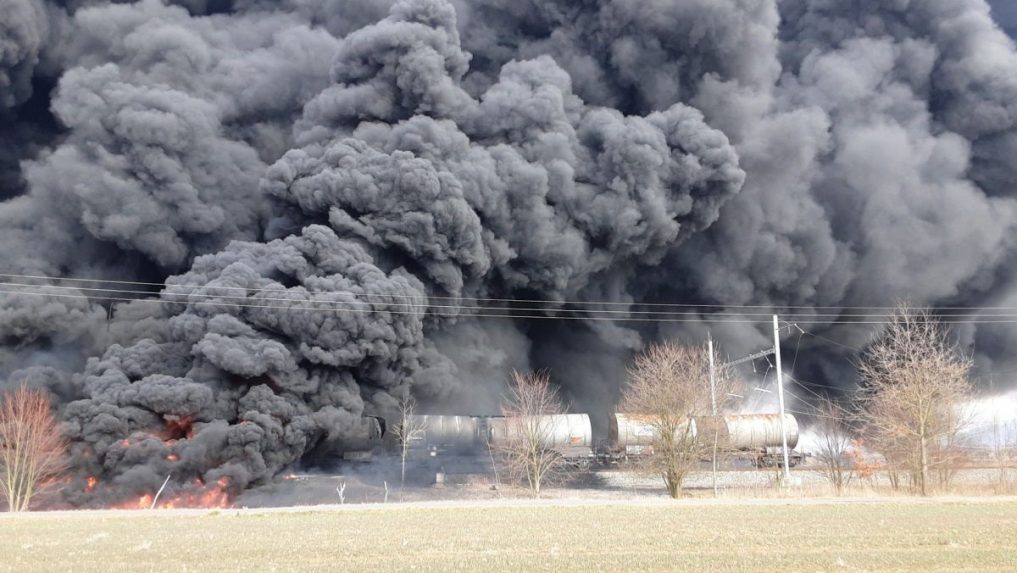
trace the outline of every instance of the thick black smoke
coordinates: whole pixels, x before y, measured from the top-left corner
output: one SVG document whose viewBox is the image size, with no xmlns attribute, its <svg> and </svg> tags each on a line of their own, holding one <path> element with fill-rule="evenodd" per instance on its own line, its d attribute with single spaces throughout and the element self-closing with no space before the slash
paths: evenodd
<svg viewBox="0 0 1017 573">
<path fill-rule="evenodd" d="M 575 302 L 605 301 L 620 319 L 655 302 L 818 309 L 810 330 L 848 346 L 863 345 L 874 326 L 841 324 L 854 306 L 891 304 L 898 296 L 933 305 L 1005 304 L 1017 295 L 1013 273 L 1017 129 L 1017 50 L 1001 27 L 1013 25 L 1006 7 L 979 0 L 810 0 L 568 1 L 436 0 L 369 1 L 147 0 L 131 3 L 0 0 L 6 17 L 0 25 L 0 195 L 0 272 L 22 275 L 137 281 L 149 287 L 7 277 L 0 289 L 0 379 L 52 390 L 73 439 L 78 479 L 94 475 L 114 489 L 79 488 L 73 503 L 97 503 L 150 493 L 170 474 L 178 492 L 225 478 L 237 489 L 264 482 L 302 457 L 363 438 L 362 414 L 387 414 L 406 391 L 438 409 L 493 409 L 505 375 L 511 368 L 550 367 L 579 409 L 604 412 L 615 398 L 629 353 L 660 336 L 700 340 L 709 328 L 732 354 L 766 345 L 766 325 L 726 322 L 629 323 L 582 319 Z M 848 385 L 841 348 L 806 338 L 800 368 L 830 384 Z M 1014 329 L 959 329 L 986 371 L 999 370 Z M 109 297 L 139 298 L 94 288 L 148 290 L 157 298 L 114 304 Z M 546 300 L 539 311 L 477 298 Z M 569 320 L 517 320 L 469 315 L 522 313 Z M 55 285 L 46 297 L 14 282 Z"/>
</svg>

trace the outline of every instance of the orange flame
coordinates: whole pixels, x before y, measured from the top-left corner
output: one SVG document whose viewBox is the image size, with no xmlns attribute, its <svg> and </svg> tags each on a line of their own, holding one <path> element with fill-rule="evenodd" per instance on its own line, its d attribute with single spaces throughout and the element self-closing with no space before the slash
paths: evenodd
<svg viewBox="0 0 1017 573">
<path fill-rule="evenodd" d="M 97 484 L 97 478 L 94 476 L 90 476 L 87 478 L 85 492 L 88 493 L 92 492 Z"/>
<path fill-rule="evenodd" d="M 179 458 L 176 454 L 170 454 L 166 456 L 166 460 L 173 462 L 177 462 Z"/>
<path fill-rule="evenodd" d="M 186 417 L 167 416 L 165 419 L 166 423 L 162 439 L 167 440 L 173 440 L 185 438 L 189 439 L 193 437 L 193 420 Z"/>
<path fill-rule="evenodd" d="M 194 480 L 195 485 L 204 489 L 203 491 L 191 492 L 182 492 L 159 500 L 155 507 L 159 509 L 190 508 L 227 508 L 231 506 L 231 498 L 229 490 L 230 482 L 229 478 L 224 476 L 218 479 L 213 486 L 207 487 L 199 477 Z M 153 503 L 153 497 L 150 493 L 141 496 L 134 502 L 129 502 L 112 506 L 116 509 L 149 509 Z"/>
</svg>

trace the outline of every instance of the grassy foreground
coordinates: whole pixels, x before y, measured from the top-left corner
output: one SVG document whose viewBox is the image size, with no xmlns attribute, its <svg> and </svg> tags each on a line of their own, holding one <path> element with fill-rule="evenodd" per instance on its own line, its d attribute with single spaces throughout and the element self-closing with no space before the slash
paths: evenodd
<svg viewBox="0 0 1017 573">
<path fill-rule="evenodd" d="M 878 503 L 825 505 L 691 504 L 579 506 L 400 508 L 272 513 L 226 510 L 216 513 L 176 515 L 156 512 L 86 513 L 0 517 L 0 571 L 26 572 L 39 571 L 387 571 L 412 569 L 419 571 L 624 571 L 669 570 L 705 571 L 828 570 L 927 571 L 1017 571 L 1017 502 L 969 503 Z"/>
</svg>

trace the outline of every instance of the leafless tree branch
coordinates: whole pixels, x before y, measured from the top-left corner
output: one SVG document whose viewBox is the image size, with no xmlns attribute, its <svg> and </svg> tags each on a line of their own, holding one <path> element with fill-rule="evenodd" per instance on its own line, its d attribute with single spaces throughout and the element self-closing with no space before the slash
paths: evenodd
<svg viewBox="0 0 1017 573">
<path fill-rule="evenodd" d="M 28 511 L 33 497 L 45 483 L 59 476 L 66 468 L 66 442 L 52 413 L 49 397 L 42 392 L 22 386 L 17 389 L 0 394 L 0 492 L 7 501 L 9 512 Z"/>
<path fill-rule="evenodd" d="M 563 423 L 561 416 L 566 409 L 560 398 L 557 390 L 551 383 L 549 375 L 544 372 L 528 373 L 524 374 L 513 372 L 508 391 L 502 406 L 503 426 L 494 430 L 501 433 L 499 439 L 495 440 L 495 449 L 511 477 L 525 482 L 535 494 L 539 494 L 543 486 L 549 482 L 563 479 L 570 473 L 568 462 L 555 447 L 555 437 L 560 429 L 557 425 Z"/>
<path fill-rule="evenodd" d="M 401 488 L 405 483 L 407 458 L 414 442 L 423 438 L 425 430 L 425 424 L 415 415 L 416 405 L 416 400 L 406 392 L 399 403 L 399 421 L 391 431 L 399 447 L 401 462 Z"/>
<path fill-rule="evenodd" d="M 680 497 L 683 480 L 693 466 L 713 448 L 716 429 L 698 428 L 693 420 L 706 418 L 712 415 L 709 357 L 705 346 L 684 346 L 669 342 L 654 345 L 637 357 L 629 370 L 629 383 L 623 393 L 621 409 L 630 415 L 642 417 L 654 432 L 653 452 L 648 461 L 652 470 L 660 473 L 671 497 Z M 715 372 L 716 394 L 719 414 L 730 399 L 736 379 L 731 370 L 718 365 Z M 715 353 L 714 362 L 719 365 L 725 362 Z"/>
<path fill-rule="evenodd" d="M 928 495 L 930 471 L 949 469 L 957 435 L 969 420 L 962 409 L 972 393 L 968 376 L 972 360 L 960 354 L 947 338 L 940 324 L 928 311 L 901 303 L 886 330 L 866 351 L 858 368 L 863 381 L 861 418 L 870 444 L 885 456 L 890 467 L 905 468 L 915 490 L 924 495 Z M 941 480 L 945 486 L 950 473 L 940 473 Z"/>
<path fill-rule="evenodd" d="M 823 398 L 817 407 L 817 419 L 814 426 L 818 439 L 817 449 L 815 453 L 816 459 L 821 463 L 821 471 L 835 488 L 838 494 L 842 493 L 844 488 L 853 478 L 852 461 L 849 455 L 849 449 L 853 441 L 848 425 L 848 414 L 843 408 L 828 398 Z"/>
</svg>

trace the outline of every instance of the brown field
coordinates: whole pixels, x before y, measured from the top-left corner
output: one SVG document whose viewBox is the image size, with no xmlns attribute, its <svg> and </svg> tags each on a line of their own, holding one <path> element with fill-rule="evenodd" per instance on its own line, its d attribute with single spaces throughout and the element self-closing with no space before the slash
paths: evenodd
<svg viewBox="0 0 1017 573">
<path fill-rule="evenodd" d="M 278 510 L 67 512 L 0 517 L 0 570 L 22 573 L 37 571 L 379 571 L 635 571 L 658 570 L 695 571 L 1017 571 L 1017 500 L 757 500 L 608 502 L 599 501 L 491 502 L 356 506 Z"/>
</svg>

